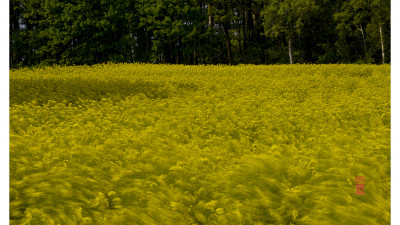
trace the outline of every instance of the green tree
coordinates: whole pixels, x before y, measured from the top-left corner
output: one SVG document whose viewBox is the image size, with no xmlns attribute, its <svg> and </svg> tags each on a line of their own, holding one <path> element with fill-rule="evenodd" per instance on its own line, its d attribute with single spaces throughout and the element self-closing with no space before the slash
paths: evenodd
<svg viewBox="0 0 400 225">
<path fill-rule="evenodd" d="M 94 64 L 108 62 L 141 62 L 191 64 L 246 63 L 257 64 L 266 63 L 291 63 L 380 62 L 385 63 L 390 61 L 390 0 L 322 0 L 317 3 L 315 0 L 89 0 L 10 0 L 10 67 L 59 64 L 68 65 Z"/>
<path fill-rule="evenodd" d="M 215 25 L 214 28 L 218 32 L 222 32 L 225 36 L 227 63 L 232 65 L 233 61 L 232 50 L 231 39 L 232 39 L 231 35 L 231 31 L 233 27 L 233 18 L 235 14 L 234 9 L 234 2 L 231 0 L 215 0 L 213 1 L 212 1 L 211 5 L 213 5 L 212 11 Z"/>
<path fill-rule="evenodd" d="M 369 10 L 370 0 L 366 1 L 362 0 L 351 0 L 347 2 L 343 2 L 340 11 L 334 14 L 334 17 L 338 24 L 336 28 L 338 30 L 339 40 L 337 43 L 337 46 L 341 54 L 347 58 L 347 60 L 352 60 L 355 51 L 356 58 L 360 58 L 366 61 L 367 59 L 367 49 L 365 29 L 370 20 L 370 15 Z M 360 42 L 363 53 L 360 53 L 359 45 L 356 44 Z M 343 55 L 344 51 L 346 53 Z"/>
<path fill-rule="evenodd" d="M 266 36 L 275 38 L 279 37 L 283 35 L 287 39 L 289 59 L 290 64 L 294 64 L 293 51 L 293 42 L 295 38 L 295 34 L 299 34 L 302 30 L 307 19 L 311 17 L 318 9 L 316 2 L 312 0 L 297 0 L 293 1 L 289 0 L 271 0 L 265 7 L 262 12 L 263 18 L 263 24 L 265 31 Z"/>
<path fill-rule="evenodd" d="M 10 31 L 9 42 L 10 62 L 10 67 L 14 65 L 20 65 L 22 62 L 24 51 L 23 53 L 23 48 L 26 44 L 22 37 L 23 28 L 21 23 L 22 17 L 23 12 L 21 11 L 23 10 L 21 1 L 17 0 L 11 0 L 10 3 L 10 8 L 9 27 Z"/>
<path fill-rule="evenodd" d="M 389 30 L 390 33 L 390 0 L 372 0 L 371 5 L 372 12 L 371 15 L 371 23 L 369 23 L 367 29 L 369 32 L 372 39 L 372 47 L 375 47 L 373 50 L 375 50 L 376 43 L 379 43 L 382 59 L 383 64 L 386 62 L 385 57 L 386 57 L 385 50 L 386 49 L 385 45 L 387 38 L 387 34 Z M 379 38 L 379 42 L 376 41 L 378 36 Z"/>
<path fill-rule="evenodd" d="M 359 60 L 361 59 L 365 62 L 373 62 L 380 58 L 382 63 L 385 63 L 385 42 L 387 30 L 390 30 L 390 0 L 351 0 L 347 2 L 343 2 L 340 11 L 334 14 L 334 17 L 337 22 L 338 40 L 337 45 L 339 53 L 343 56 L 343 52 L 347 52 L 347 61 Z M 380 56 L 375 55 L 378 50 L 381 52 Z"/>
<path fill-rule="evenodd" d="M 206 16 L 201 6 L 202 2 L 192 0 L 188 1 L 172 0 L 160 0 L 144 1 L 139 1 L 138 9 L 140 16 L 140 21 L 139 26 L 151 33 L 152 43 L 152 60 L 165 63 L 181 63 L 181 62 L 197 64 L 198 60 L 198 52 L 201 41 L 201 36 L 205 31 L 205 26 Z M 185 61 L 186 57 L 187 56 L 191 59 L 190 62 Z"/>
</svg>

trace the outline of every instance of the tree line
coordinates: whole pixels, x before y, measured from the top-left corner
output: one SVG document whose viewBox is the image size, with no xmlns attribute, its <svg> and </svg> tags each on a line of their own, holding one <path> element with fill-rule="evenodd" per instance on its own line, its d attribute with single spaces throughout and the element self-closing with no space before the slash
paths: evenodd
<svg viewBox="0 0 400 225">
<path fill-rule="evenodd" d="M 27 66 L 60 64 L 65 65 L 88 65 L 109 62 L 139 62 L 185 64 L 222 64 L 331 63 L 390 63 L 390 0 L 228 0 L 10 0 L 10 67 L 14 68 Z"/>
</svg>

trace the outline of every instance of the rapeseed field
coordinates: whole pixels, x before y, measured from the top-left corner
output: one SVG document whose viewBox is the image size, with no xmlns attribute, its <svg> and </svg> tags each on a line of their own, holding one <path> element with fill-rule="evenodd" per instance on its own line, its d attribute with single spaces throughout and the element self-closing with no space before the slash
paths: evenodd
<svg viewBox="0 0 400 225">
<path fill-rule="evenodd" d="M 201 66 L 126 64 L 104 64 L 92 66 L 50 67 L 38 69 L 10 70 L 10 224 L 229 224 L 390 224 L 390 65 L 347 65 Z M 365 176 L 365 194 L 356 194 L 356 176 Z"/>
</svg>

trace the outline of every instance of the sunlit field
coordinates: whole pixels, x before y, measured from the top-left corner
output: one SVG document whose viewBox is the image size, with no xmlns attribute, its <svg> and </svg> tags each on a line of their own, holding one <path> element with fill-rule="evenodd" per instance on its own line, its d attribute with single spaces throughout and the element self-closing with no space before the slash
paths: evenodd
<svg viewBox="0 0 400 225">
<path fill-rule="evenodd" d="M 55 67 L 10 70 L 10 224 L 229 224 L 390 224 L 390 65 L 362 65 L 189 66 L 175 65 L 124 64 L 105 64 L 93 66 Z M 365 194 L 356 194 L 356 176 L 365 176 Z"/>
</svg>

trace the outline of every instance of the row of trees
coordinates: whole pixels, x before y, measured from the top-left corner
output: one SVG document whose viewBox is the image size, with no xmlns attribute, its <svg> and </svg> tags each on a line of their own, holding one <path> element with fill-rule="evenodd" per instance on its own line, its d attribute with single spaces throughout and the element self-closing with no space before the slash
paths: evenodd
<svg viewBox="0 0 400 225">
<path fill-rule="evenodd" d="M 288 63 L 385 63 L 390 61 L 390 0 L 238 0 L 10 0 L 10 67 L 40 65 L 63 64 L 93 64 L 107 62 L 138 62 L 196 64 L 235 64 L 240 63 L 263 64 Z"/>
</svg>

